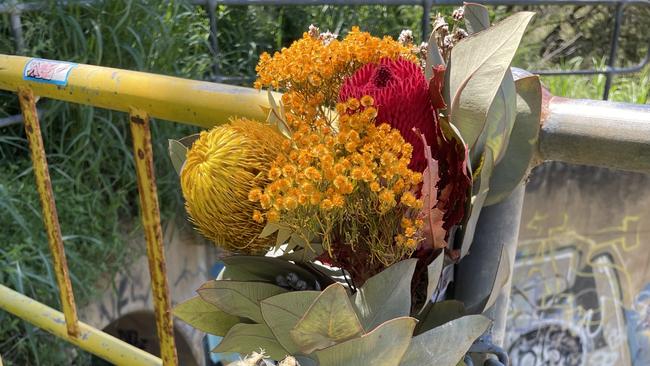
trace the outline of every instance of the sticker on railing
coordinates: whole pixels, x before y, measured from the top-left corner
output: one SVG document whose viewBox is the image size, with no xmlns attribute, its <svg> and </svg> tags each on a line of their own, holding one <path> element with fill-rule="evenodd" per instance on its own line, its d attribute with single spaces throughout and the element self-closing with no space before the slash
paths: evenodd
<svg viewBox="0 0 650 366">
<path fill-rule="evenodd" d="M 30 60 L 26 65 L 23 74 L 24 80 L 29 80 L 43 83 L 47 83 L 62 86 L 66 86 L 70 72 L 78 64 L 68 62 L 39 59 L 35 58 Z"/>
</svg>

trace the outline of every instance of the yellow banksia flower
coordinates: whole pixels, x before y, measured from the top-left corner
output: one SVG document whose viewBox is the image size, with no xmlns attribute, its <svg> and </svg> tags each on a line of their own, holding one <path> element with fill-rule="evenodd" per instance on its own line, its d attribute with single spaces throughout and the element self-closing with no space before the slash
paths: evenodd
<svg viewBox="0 0 650 366">
<path fill-rule="evenodd" d="M 269 208 L 270 200 L 259 188 L 264 187 L 270 182 L 267 173 L 272 161 L 276 158 L 284 139 L 275 129 L 265 124 L 245 119 L 233 119 L 229 124 L 218 126 L 208 131 L 203 131 L 189 150 L 181 174 L 181 185 L 187 212 L 199 232 L 219 246 L 230 251 L 248 253 L 264 253 L 272 246 L 271 239 L 258 237 L 264 226 L 261 209 Z M 269 218 L 270 212 L 265 215 Z"/>
</svg>

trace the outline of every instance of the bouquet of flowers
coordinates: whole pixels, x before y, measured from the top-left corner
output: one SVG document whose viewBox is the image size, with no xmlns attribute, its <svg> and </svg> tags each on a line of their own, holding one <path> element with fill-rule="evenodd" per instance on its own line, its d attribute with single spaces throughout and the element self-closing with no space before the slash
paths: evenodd
<svg viewBox="0 0 650 366">
<path fill-rule="evenodd" d="M 289 47 L 260 57 L 256 89 L 268 88 L 267 121 L 256 121 L 240 118 L 169 144 L 173 160 L 177 162 L 187 212 L 197 231 L 231 254 L 222 259 L 226 266 L 218 278 L 202 285 L 195 297 L 175 307 L 175 315 L 201 331 L 225 337 L 214 351 L 254 354 L 249 363 L 279 361 L 281 365 L 326 366 L 361 365 L 413 366 L 418 365 L 457 365 L 473 343 L 489 327 L 490 321 L 480 314 L 466 314 L 459 302 L 444 299 L 449 276 L 441 275 L 468 254 L 480 208 L 503 199 L 525 176 L 537 137 L 541 98 L 540 84 L 536 76 L 515 80 L 509 67 L 532 13 L 518 13 L 490 28 L 487 9 L 471 3 L 455 12 L 451 26 L 439 16 L 428 44 L 414 45 L 412 33 L 404 30 L 397 41 L 389 37 L 377 38 L 355 27 L 343 39 L 313 26 Z M 463 19 L 467 30 L 459 28 Z"/>
</svg>

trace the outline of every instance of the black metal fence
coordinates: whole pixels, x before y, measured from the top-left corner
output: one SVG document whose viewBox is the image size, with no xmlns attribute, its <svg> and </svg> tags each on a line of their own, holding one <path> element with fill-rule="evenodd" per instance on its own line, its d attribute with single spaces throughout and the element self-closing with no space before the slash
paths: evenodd
<svg viewBox="0 0 650 366">
<path fill-rule="evenodd" d="M 403 5 L 419 6 L 423 8 L 421 23 L 422 25 L 423 39 L 427 39 L 430 31 L 430 25 L 431 11 L 434 6 L 459 6 L 463 4 L 463 0 L 187 0 L 196 5 L 205 7 L 209 18 L 211 35 L 210 40 L 211 51 L 215 60 L 213 64 L 214 74 L 214 81 L 228 83 L 239 83 L 251 80 L 254 76 L 244 77 L 221 75 L 218 64 L 219 48 L 216 36 L 218 32 L 217 5 L 240 6 L 258 6 L 263 5 L 280 6 L 319 5 L 357 6 L 368 5 L 388 5 L 392 6 Z M 607 56 L 607 66 L 603 69 L 561 70 L 532 70 L 531 72 L 542 75 L 593 75 L 602 74 L 606 75 L 603 99 L 608 99 L 613 77 L 619 74 L 629 74 L 639 72 L 650 63 L 650 39 L 648 43 L 648 49 L 643 59 L 637 65 L 626 67 L 617 67 L 616 62 L 619 45 L 621 26 L 624 20 L 626 6 L 650 6 L 650 0 L 475 0 L 483 4 L 491 6 L 504 5 L 603 5 L 612 7 L 614 18 L 614 24 L 611 33 L 609 52 Z M 46 5 L 45 1 L 23 2 L 16 0 L 4 0 L 9 2 L 0 5 L 0 13 L 9 13 L 14 40 L 18 51 L 26 49 L 22 35 L 21 13 L 42 9 Z M 92 4 L 95 0 L 60 0 L 61 5 L 67 5 Z"/>
</svg>

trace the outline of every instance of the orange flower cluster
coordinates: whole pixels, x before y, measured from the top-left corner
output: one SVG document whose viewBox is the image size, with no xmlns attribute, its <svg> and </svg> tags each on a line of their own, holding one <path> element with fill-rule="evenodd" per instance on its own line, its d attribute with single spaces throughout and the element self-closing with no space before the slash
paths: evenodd
<svg viewBox="0 0 650 366">
<path fill-rule="evenodd" d="M 251 190 L 249 196 L 251 201 L 260 203 L 265 213 L 256 211 L 253 218 L 259 222 L 280 220 L 307 237 L 323 237 L 323 247 L 329 250 L 336 241 L 344 240 L 346 245 L 362 245 L 382 263 L 390 264 L 401 259 L 416 247 L 421 238 L 417 234 L 422 225 L 421 220 L 415 219 L 415 211 L 422 209 L 422 202 L 414 193 L 422 180 L 422 174 L 408 169 L 413 147 L 405 142 L 399 131 L 386 124 L 375 126 L 376 111 L 372 97 L 366 96 L 359 100 L 352 98 L 345 103 L 339 103 L 336 107 L 339 116 L 336 131 L 326 123 L 315 124 L 312 120 L 297 118 L 292 122 L 296 128 L 291 141 L 287 140 L 283 147 L 283 151 L 271 165 L 268 174 L 270 182 L 266 187 L 259 187 Z"/>
<path fill-rule="evenodd" d="M 396 59 L 400 57 L 417 62 L 417 56 L 414 52 L 412 47 L 404 45 L 387 36 L 383 38 L 375 37 L 366 32 L 361 32 L 358 27 L 353 27 L 346 37 L 340 41 L 336 39 L 326 42 L 305 32 L 302 39 L 295 41 L 289 48 L 285 48 L 271 56 L 267 53 L 263 53 L 256 68 L 259 77 L 255 83 L 255 88 L 269 87 L 299 92 L 305 96 L 320 96 L 320 104 L 325 103 L 328 107 L 333 107 L 337 100 L 340 86 L 346 76 L 350 76 L 360 67 L 369 63 L 376 63 L 383 58 Z"/>
</svg>

